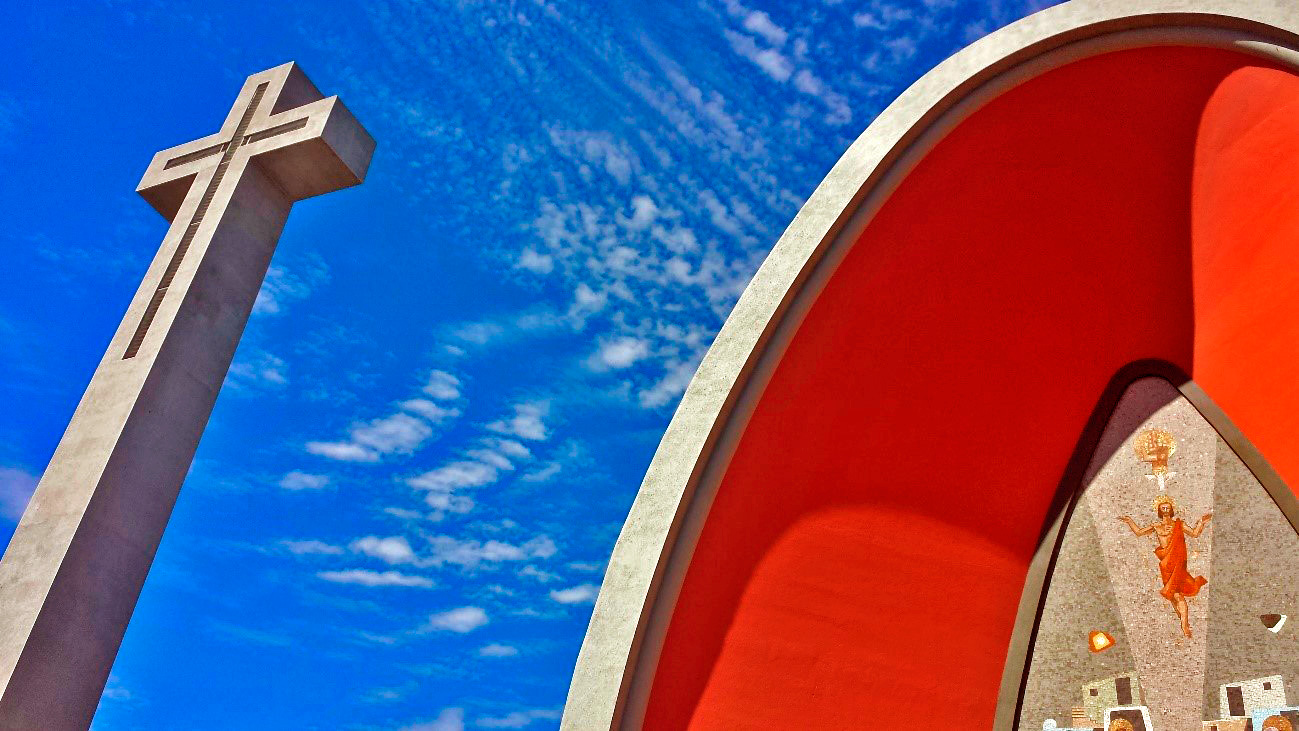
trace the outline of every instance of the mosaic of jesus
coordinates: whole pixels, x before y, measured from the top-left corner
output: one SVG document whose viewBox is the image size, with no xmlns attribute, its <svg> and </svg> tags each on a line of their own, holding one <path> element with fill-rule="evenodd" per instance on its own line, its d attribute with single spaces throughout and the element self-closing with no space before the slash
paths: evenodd
<svg viewBox="0 0 1299 731">
<path fill-rule="evenodd" d="M 1165 494 L 1155 498 L 1154 507 L 1159 519 L 1141 528 L 1131 517 L 1124 515 L 1119 518 L 1138 537 L 1154 534 L 1158 540 L 1158 546 L 1154 552 L 1158 559 L 1161 582 L 1159 593 L 1172 604 L 1178 616 L 1183 633 L 1188 638 L 1192 637 L 1189 619 L 1187 598 L 1196 596 L 1207 581 L 1203 576 L 1192 576 L 1187 568 L 1187 553 L 1186 537 L 1199 538 L 1212 515 L 1206 513 L 1192 528 L 1186 529 L 1182 520 L 1175 516 L 1175 506 L 1173 500 Z"/>
</svg>

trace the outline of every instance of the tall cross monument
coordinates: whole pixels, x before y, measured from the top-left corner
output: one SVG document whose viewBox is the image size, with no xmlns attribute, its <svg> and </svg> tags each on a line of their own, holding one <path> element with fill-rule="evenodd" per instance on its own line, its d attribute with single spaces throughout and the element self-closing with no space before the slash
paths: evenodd
<svg viewBox="0 0 1299 731">
<path fill-rule="evenodd" d="M 82 398 L 0 562 L 0 729 L 84 729 L 89 726 L 137 598 L 294 201 L 361 183 L 376 143 L 336 97 L 324 98 L 295 64 L 289 63 L 248 77 L 219 133 L 156 154 L 137 191 L 172 224 Z"/>
</svg>

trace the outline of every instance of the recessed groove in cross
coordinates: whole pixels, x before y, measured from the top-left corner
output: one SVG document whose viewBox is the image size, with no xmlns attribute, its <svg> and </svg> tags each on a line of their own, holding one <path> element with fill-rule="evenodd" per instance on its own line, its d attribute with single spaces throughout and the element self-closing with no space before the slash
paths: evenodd
<svg viewBox="0 0 1299 731">
<path fill-rule="evenodd" d="M 131 359 L 137 354 L 164 298 L 184 258 L 239 145 L 230 143 L 243 138 L 268 85 L 263 83 L 257 86 L 250 102 L 243 114 L 230 142 L 224 143 L 220 146 L 224 151 L 220 162 L 208 184 L 191 220 L 168 264 L 132 338 L 129 342 L 122 359 Z M 187 156 L 181 156 L 168 163 L 166 167 L 171 167 L 172 163 Z M 207 155 L 192 158 L 199 159 Z"/>
<path fill-rule="evenodd" d="M 222 152 L 226 150 L 229 143 L 226 142 L 179 156 L 170 160 L 164 165 L 164 169 L 168 169 L 211 156 Z"/>
<path fill-rule="evenodd" d="M 274 136 L 304 128 L 309 123 L 307 118 L 300 119 L 263 130 L 244 137 L 242 144 L 251 144 Z"/>
</svg>

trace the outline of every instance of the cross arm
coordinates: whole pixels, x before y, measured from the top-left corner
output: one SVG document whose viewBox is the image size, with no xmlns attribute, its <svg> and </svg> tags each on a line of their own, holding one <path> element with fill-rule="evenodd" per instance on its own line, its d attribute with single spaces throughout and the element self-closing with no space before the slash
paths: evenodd
<svg viewBox="0 0 1299 731">
<path fill-rule="evenodd" d="M 155 154 L 136 191 L 168 220 L 173 220 L 198 175 L 223 160 L 228 164 L 238 158 L 256 164 L 294 201 L 358 184 L 364 179 L 376 143 L 336 96 L 325 98 L 293 62 L 249 76 L 220 132 Z"/>
<path fill-rule="evenodd" d="M 364 180 L 376 143 L 336 95 L 272 115 L 255 131 L 243 138 L 244 148 L 258 166 L 293 200 L 299 200 L 359 184 Z"/>
</svg>

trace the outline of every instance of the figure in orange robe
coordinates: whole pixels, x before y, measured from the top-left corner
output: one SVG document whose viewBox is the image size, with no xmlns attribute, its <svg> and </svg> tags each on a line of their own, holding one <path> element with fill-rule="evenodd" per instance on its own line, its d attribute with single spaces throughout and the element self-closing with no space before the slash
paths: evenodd
<svg viewBox="0 0 1299 731">
<path fill-rule="evenodd" d="M 1128 516 L 1122 516 L 1118 519 L 1127 524 L 1135 536 L 1155 534 L 1158 542 L 1155 552 L 1158 559 L 1162 585 L 1159 593 L 1171 603 L 1179 618 L 1184 636 L 1192 637 L 1186 598 L 1196 595 L 1207 582 L 1203 576 L 1192 576 L 1187 569 L 1187 552 L 1185 536 L 1199 537 L 1213 515 L 1207 513 L 1191 528 L 1185 528 L 1183 521 L 1175 517 L 1175 509 L 1172 499 L 1161 495 L 1154 504 L 1159 520 L 1144 527 L 1139 526 Z"/>
</svg>

